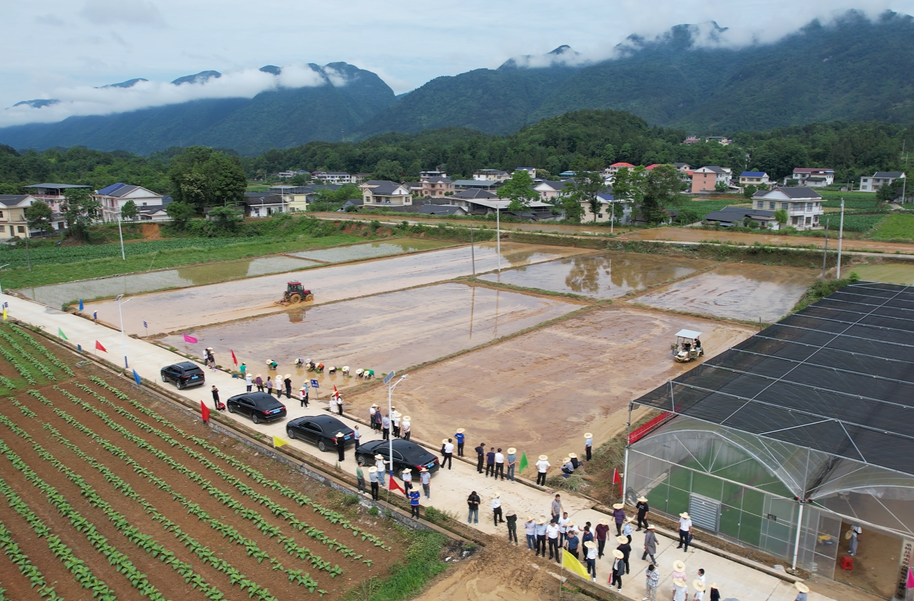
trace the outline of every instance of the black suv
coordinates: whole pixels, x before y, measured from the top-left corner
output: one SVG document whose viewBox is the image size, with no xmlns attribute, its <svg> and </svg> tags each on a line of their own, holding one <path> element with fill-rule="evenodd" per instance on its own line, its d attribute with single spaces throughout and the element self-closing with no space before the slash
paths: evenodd
<svg viewBox="0 0 914 601">
<path fill-rule="evenodd" d="M 205 384 L 205 375 L 202 369 L 192 362 L 182 362 L 167 366 L 161 369 L 161 377 L 163 382 L 172 381 L 178 389 Z"/>
<path fill-rule="evenodd" d="M 320 451 L 336 448 L 336 434 L 342 433 L 346 447 L 354 443 L 353 430 L 338 419 L 329 415 L 319 415 L 310 417 L 302 417 L 291 420 L 286 427 L 287 436 L 292 439 L 298 439 L 316 444 Z"/>
<path fill-rule="evenodd" d="M 264 392 L 251 392 L 232 396 L 226 402 L 228 411 L 232 413 L 240 413 L 248 416 L 256 424 L 286 417 L 287 411 L 285 406 L 269 394 Z"/>
</svg>

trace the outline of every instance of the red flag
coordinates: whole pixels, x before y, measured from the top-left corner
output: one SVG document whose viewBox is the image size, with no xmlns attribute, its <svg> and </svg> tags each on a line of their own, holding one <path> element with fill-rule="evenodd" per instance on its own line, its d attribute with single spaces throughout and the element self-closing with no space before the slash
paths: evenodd
<svg viewBox="0 0 914 601">
<path fill-rule="evenodd" d="M 613 484 L 618 483 L 620 488 L 620 496 L 624 495 L 621 476 L 618 472 L 617 469 L 614 468 L 613 480 Z"/>
<path fill-rule="evenodd" d="M 95 348 L 104 352 L 108 352 L 107 351 L 103 345 L 98 341 L 96 340 L 95 344 Z"/>
<path fill-rule="evenodd" d="M 202 400 L 200 402 L 202 419 L 204 422 L 208 422 L 210 418 L 210 411 L 208 407 Z"/>
<path fill-rule="evenodd" d="M 392 473 L 390 476 L 389 491 L 398 490 L 405 495 L 407 494 L 400 485 L 396 481 Z"/>
<path fill-rule="evenodd" d="M 194 344 L 198 343 L 198 339 L 194 337 L 184 334 L 183 336 L 184 342 Z"/>
<path fill-rule="evenodd" d="M 234 364 L 236 366 L 238 366 L 238 362 L 233 350 L 230 349 L 231 356 Z"/>
</svg>

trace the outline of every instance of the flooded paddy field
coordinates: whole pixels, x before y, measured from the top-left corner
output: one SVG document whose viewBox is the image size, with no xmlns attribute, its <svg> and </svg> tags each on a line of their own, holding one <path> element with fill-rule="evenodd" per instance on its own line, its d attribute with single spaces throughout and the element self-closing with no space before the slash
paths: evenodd
<svg viewBox="0 0 914 601">
<path fill-rule="evenodd" d="M 413 239 L 398 240 L 360 244 L 324 249 L 317 249 L 292 253 L 286 253 L 290 256 L 328 263 L 336 263 L 430 250 L 455 245 L 453 241 L 448 241 Z"/>
<path fill-rule="evenodd" d="M 681 278 L 713 264 L 709 261 L 633 253 L 605 252 L 597 254 L 569 257 L 554 261 L 521 267 L 481 276 L 482 280 L 565 293 L 572 293 L 602 299 L 616 298 L 634 290 L 643 289 L 672 279 Z"/>
<path fill-rule="evenodd" d="M 179 268 L 65 283 L 17 290 L 32 300 L 58 309 L 65 303 L 81 299 L 114 297 L 120 294 L 129 295 L 162 290 L 192 287 L 277 273 L 284 273 L 316 266 L 321 263 L 285 256 L 271 256 L 260 258 L 204 264 Z"/>
<path fill-rule="evenodd" d="M 130 297 L 131 303 L 123 306 L 124 327 L 129 334 L 146 335 L 142 322 L 147 321 L 149 334 L 195 330 L 207 325 L 284 311 L 285 307 L 275 304 L 282 296 L 288 280 L 298 279 L 315 294 L 314 304 L 337 301 L 429 284 L 472 274 L 471 251 L 469 245 L 359 263 L 317 268 L 292 275 L 280 274 Z M 516 243 L 502 243 L 500 262 L 503 268 L 547 261 L 582 253 L 582 249 L 567 247 L 545 247 Z M 494 270 L 499 261 L 494 241 L 475 245 L 476 272 Z M 86 304 L 84 314 L 89 315 L 98 310 L 99 319 L 112 324 L 119 324 L 117 303 L 113 301 Z"/>
<path fill-rule="evenodd" d="M 854 271 L 863 280 L 888 283 L 909 286 L 914 285 L 914 263 L 881 263 L 873 264 L 857 265 L 842 267 L 842 277 Z"/>
<path fill-rule="evenodd" d="M 697 365 L 675 363 L 669 350 L 675 334 L 681 327 L 701 331 L 704 349 L 710 358 L 755 333 L 748 327 L 621 306 L 590 311 L 557 324 L 414 372 L 395 391 L 395 406 L 412 417 L 413 433 L 423 440 L 436 441 L 462 427 L 467 428 L 469 450 L 482 440 L 489 446 L 514 446 L 531 458 L 546 452 L 554 466 L 567 451 L 583 451 L 583 432 L 594 432 L 598 447 L 626 421 L 628 402 Z M 379 387 L 349 398 L 350 409 L 367 417 L 369 404 L 386 402 L 386 389 Z"/>
<path fill-rule="evenodd" d="M 778 320 L 789 312 L 819 275 L 815 270 L 747 264 L 723 264 L 715 269 L 675 283 L 637 298 L 633 302 L 644 303 L 658 308 L 694 312 L 711 316 L 772 323 Z"/>
<path fill-rule="evenodd" d="M 295 357 L 321 362 L 328 366 L 350 366 L 352 373 L 358 368 L 373 368 L 379 378 L 383 373 L 432 360 L 479 345 L 578 309 L 582 305 L 558 299 L 534 296 L 460 283 L 446 283 L 324 305 L 305 307 L 288 312 L 191 331 L 200 343 L 186 346 L 181 335 L 166 336 L 161 342 L 179 349 L 197 353 L 212 346 L 218 362 L 230 365 L 229 349 L 256 374 L 261 373 L 266 377 L 265 362 L 270 358 L 280 363 L 276 373 L 294 373 L 296 387 L 306 376 L 306 370 L 294 368 Z M 324 388 L 341 387 L 361 382 L 358 378 L 346 378 L 341 374 L 316 376 L 312 373 L 307 376 L 318 378 Z"/>
</svg>

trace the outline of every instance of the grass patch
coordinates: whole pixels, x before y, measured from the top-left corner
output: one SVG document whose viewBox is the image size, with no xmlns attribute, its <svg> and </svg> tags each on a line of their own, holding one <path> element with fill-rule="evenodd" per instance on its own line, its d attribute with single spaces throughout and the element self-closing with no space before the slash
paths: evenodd
<svg viewBox="0 0 914 601">
<path fill-rule="evenodd" d="M 436 532 L 423 530 L 409 533 L 409 545 L 403 562 L 395 564 L 390 568 L 390 577 L 385 579 L 375 578 L 364 581 L 356 588 L 350 591 L 343 597 L 344 601 L 397 601 L 413 598 L 431 580 L 446 569 L 447 565 L 441 559 L 441 554 L 447 543 L 446 537 Z"/>
<path fill-rule="evenodd" d="M 553 476 L 547 479 L 546 486 L 550 488 L 566 490 L 574 492 L 582 491 L 588 487 L 586 481 L 579 475 L 572 474 L 567 479 L 560 475 Z"/>
<path fill-rule="evenodd" d="M 878 228 L 872 237 L 878 240 L 911 242 L 914 238 L 914 215 L 910 214 L 892 214 Z"/>
<path fill-rule="evenodd" d="M 840 279 L 828 280 L 819 280 L 809 287 L 807 291 L 794 307 L 793 312 L 796 312 L 806 308 L 810 304 L 814 303 L 845 287 L 850 284 L 859 281 L 860 277 L 856 273 L 852 272 L 849 277 Z"/>
<path fill-rule="evenodd" d="M 456 520 L 457 518 L 456 514 L 452 511 L 438 509 L 432 506 L 426 507 L 425 515 L 426 519 L 434 523 L 444 523 L 449 520 Z"/>
</svg>

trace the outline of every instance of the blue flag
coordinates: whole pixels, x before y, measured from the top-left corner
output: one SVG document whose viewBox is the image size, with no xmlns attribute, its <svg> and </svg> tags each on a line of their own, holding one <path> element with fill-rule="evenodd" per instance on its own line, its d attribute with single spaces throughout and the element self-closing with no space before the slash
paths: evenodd
<svg viewBox="0 0 914 601">
<path fill-rule="evenodd" d="M 141 379 L 135 369 L 131 371 L 133 371 L 133 376 L 138 386 L 141 385 Z"/>
<path fill-rule="evenodd" d="M 144 328 L 148 328 L 148 325 L 146 321 L 144 319 L 143 324 Z"/>
<path fill-rule="evenodd" d="M 317 379 L 311 379 L 311 387 L 317 389 L 319 389 L 319 383 Z"/>
<path fill-rule="evenodd" d="M 82 299 L 79 299 L 79 311 L 83 311 L 84 309 L 84 304 Z"/>
</svg>

